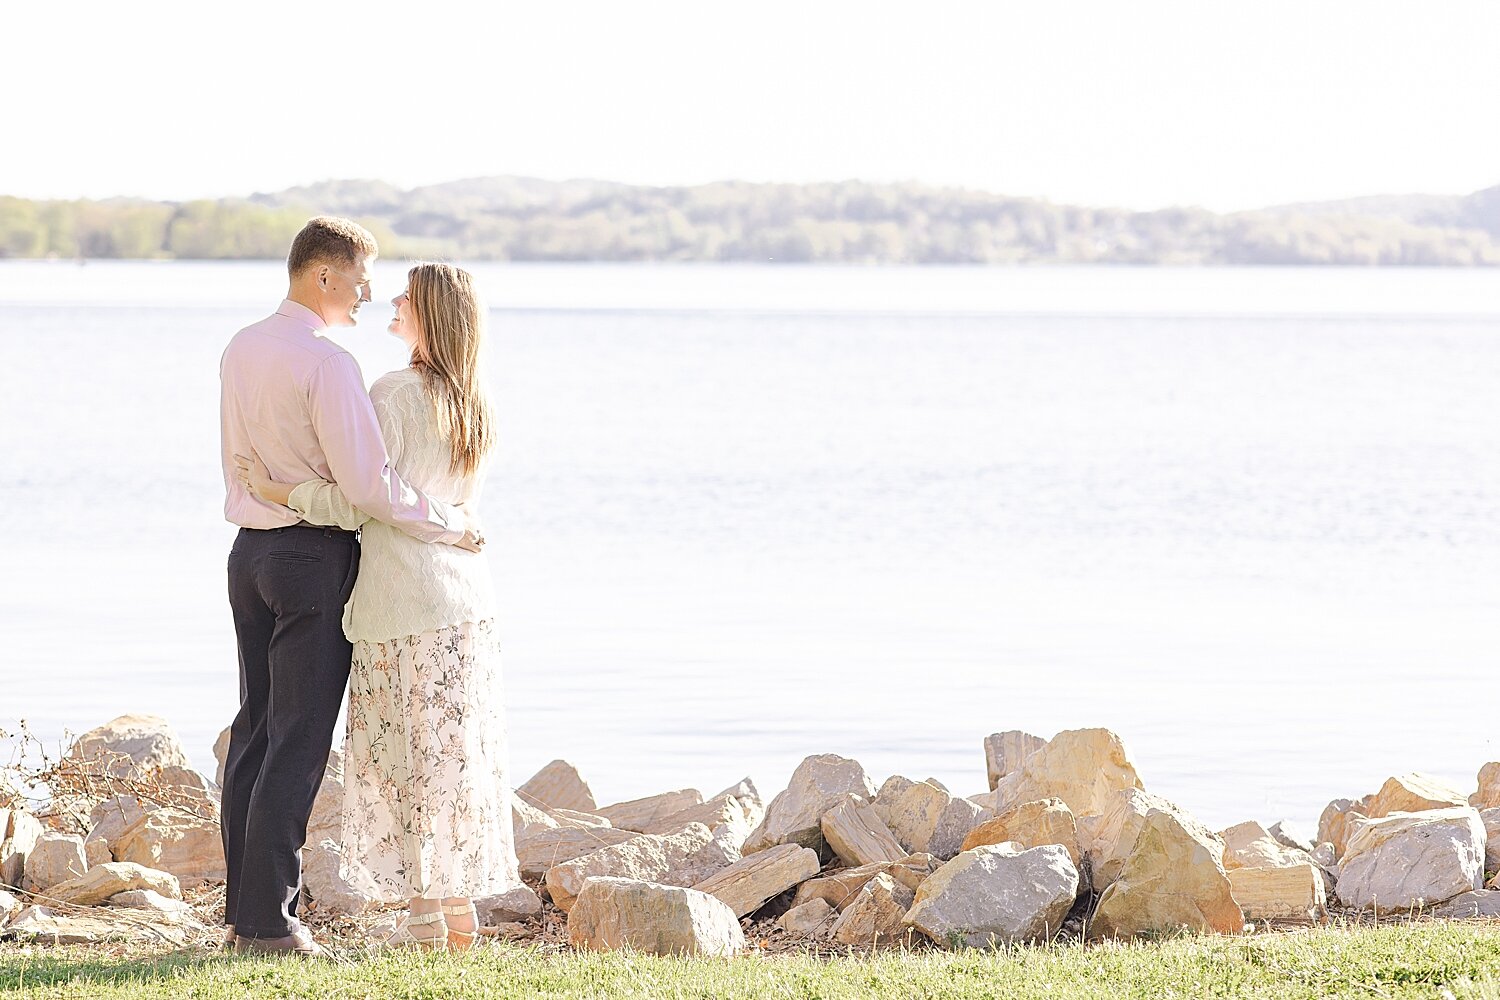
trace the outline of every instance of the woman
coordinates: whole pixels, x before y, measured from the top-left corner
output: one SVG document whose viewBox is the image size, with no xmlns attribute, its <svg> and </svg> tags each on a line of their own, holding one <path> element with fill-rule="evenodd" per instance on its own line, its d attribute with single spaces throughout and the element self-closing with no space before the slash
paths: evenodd
<svg viewBox="0 0 1500 1000">
<path fill-rule="evenodd" d="M 484 556 L 451 545 L 425 544 L 352 508 L 336 484 L 315 480 L 292 487 L 271 482 L 258 458 L 241 466 L 241 478 L 258 497 L 291 507 L 310 523 L 362 529 L 361 567 L 344 616 L 344 629 L 353 646 L 345 754 L 346 787 L 343 818 L 344 875 L 356 889 L 379 901 L 409 900 L 410 914 L 397 932 L 401 942 L 436 948 L 472 946 L 478 925 L 472 898 L 504 893 L 520 884 L 514 851 L 492 587 Z M 410 346 L 411 366 L 377 379 L 370 392 L 393 466 L 406 482 L 443 501 L 477 507 L 485 459 L 494 444 L 495 428 L 480 376 L 483 311 L 470 274 L 448 264 L 420 264 L 409 271 L 408 288 L 393 300 L 397 314 L 388 329 Z"/>
</svg>

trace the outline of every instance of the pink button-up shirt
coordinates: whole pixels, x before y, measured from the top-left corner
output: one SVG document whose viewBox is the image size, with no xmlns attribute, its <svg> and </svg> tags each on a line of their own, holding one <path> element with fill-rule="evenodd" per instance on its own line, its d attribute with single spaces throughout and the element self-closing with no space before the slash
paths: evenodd
<svg viewBox="0 0 1500 1000">
<path fill-rule="evenodd" d="M 237 481 L 233 455 L 259 454 L 274 481 L 296 484 L 315 479 L 336 482 L 350 502 L 374 518 L 390 524 L 423 541 L 454 543 L 463 537 L 465 521 L 457 509 L 411 488 L 391 469 L 384 441 L 357 362 L 349 353 L 320 334 L 326 325 L 313 311 L 286 299 L 273 315 L 236 333 L 221 359 L 221 437 L 226 519 L 243 527 L 265 529 L 297 523 L 300 515 L 287 508 L 257 499 Z"/>
</svg>

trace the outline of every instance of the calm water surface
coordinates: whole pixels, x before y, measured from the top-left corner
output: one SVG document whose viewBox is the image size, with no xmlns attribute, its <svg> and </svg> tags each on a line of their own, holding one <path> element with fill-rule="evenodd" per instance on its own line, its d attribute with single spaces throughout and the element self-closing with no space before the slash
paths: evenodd
<svg viewBox="0 0 1500 1000">
<path fill-rule="evenodd" d="M 488 265 L 477 269 L 492 304 L 493 368 L 505 443 L 482 506 L 501 598 L 514 779 L 559 756 L 579 764 L 604 802 L 692 784 L 709 794 L 749 773 L 769 795 L 807 753 L 856 755 L 873 775 L 934 776 L 964 794 L 983 789 L 983 735 L 1106 725 L 1123 734 L 1149 789 L 1181 802 L 1212 825 L 1289 816 L 1310 825 L 1328 798 L 1372 791 L 1391 772 L 1422 769 L 1471 788 L 1480 763 L 1500 757 L 1489 715 L 1500 658 L 1500 273 L 1479 271 L 787 268 Z M 223 582 L 233 528 L 222 521 L 217 446 L 217 359 L 229 335 L 273 309 L 284 288 L 278 264 L 0 264 L 0 313 L 12 349 L 0 411 L 0 493 L 6 518 L 0 616 L 6 647 L 0 728 L 21 717 L 52 740 L 130 710 L 166 715 L 208 770 L 212 740 L 236 710 L 234 647 Z M 399 345 L 383 333 L 403 267 L 381 264 L 376 307 L 340 339 L 373 377 L 402 363 Z"/>
</svg>

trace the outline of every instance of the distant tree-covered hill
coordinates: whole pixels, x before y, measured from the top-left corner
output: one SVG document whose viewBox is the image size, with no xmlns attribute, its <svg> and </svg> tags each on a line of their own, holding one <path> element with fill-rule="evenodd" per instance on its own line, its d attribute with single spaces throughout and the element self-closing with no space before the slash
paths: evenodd
<svg viewBox="0 0 1500 1000">
<path fill-rule="evenodd" d="M 765 184 L 731 181 L 692 186 L 652 187 L 589 180 L 551 181 L 499 175 L 402 190 L 379 180 L 340 180 L 239 199 L 174 203 L 131 200 L 42 202 L 0 196 L 0 257 L 76 256 L 94 257 L 281 258 L 295 229 L 312 213 L 355 216 L 375 232 L 389 256 L 441 256 L 467 260 L 836 262 L 843 263 L 1006 263 L 1456 265 L 1500 265 L 1500 186 L 1462 197 L 1414 196 L 1362 198 L 1226 214 L 1185 207 L 1146 212 L 1064 205 L 964 189 L 851 181 L 813 184 Z"/>
</svg>

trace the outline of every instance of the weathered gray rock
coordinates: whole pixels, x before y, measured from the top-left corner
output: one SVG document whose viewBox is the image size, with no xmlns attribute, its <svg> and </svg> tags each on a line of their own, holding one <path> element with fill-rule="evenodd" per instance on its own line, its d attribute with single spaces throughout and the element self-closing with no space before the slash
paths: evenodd
<svg viewBox="0 0 1500 1000">
<path fill-rule="evenodd" d="M 1371 801 L 1366 813 L 1371 818 L 1382 818 L 1397 812 L 1413 813 L 1468 805 L 1467 797 L 1459 790 L 1436 778 L 1415 772 L 1390 777 Z"/>
<path fill-rule="evenodd" d="M 545 766 L 516 790 L 518 796 L 530 804 L 545 809 L 568 809 L 586 813 L 597 813 L 598 809 L 593 793 L 575 766 L 564 760 L 554 760 Z"/>
<path fill-rule="evenodd" d="M 527 920 L 540 915 L 542 909 L 541 898 L 529 887 L 522 885 L 502 894 L 475 900 L 475 905 L 482 924 L 490 926 Z"/>
<path fill-rule="evenodd" d="M 1239 904 L 1246 920 L 1300 923 L 1320 921 L 1326 917 L 1326 892 L 1322 873 L 1310 860 L 1293 865 L 1230 868 L 1227 873 L 1234 899 Z"/>
<path fill-rule="evenodd" d="M 1430 906 L 1482 887 L 1485 832 L 1479 813 L 1468 805 L 1416 813 L 1399 813 L 1363 821 L 1350 839 L 1339 868 L 1337 890 L 1341 903 L 1352 908 L 1387 912 Z"/>
<path fill-rule="evenodd" d="M 212 749 L 217 765 L 215 777 L 215 783 L 222 787 L 224 783 L 224 775 L 231 734 L 231 726 L 226 726 L 217 737 Z"/>
<path fill-rule="evenodd" d="M 632 839 L 552 867 L 546 872 L 546 886 L 554 904 L 568 912 L 590 877 L 606 876 L 657 884 L 691 887 L 730 865 L 707 826 L 693 824 L 681 832 L 670 835 L 636 835 Z"/>
<path fill-rule="evenodd" d="M 747 855 L 782 844 L 792 843 L 817 850 L 826 846 L 820 823 L 824 814 L 840 802 L 845 794 L 852 793 L 868 799 L 874 797 L 875 789 L 859 762 L 833 754 L 809 756 L 796 768 L 786 789 L 776 795 L 766 809 L 765 818 L 745 842 L 743 850 Z"/>
<path fill-rule="evenodd" d="M 111 843 L 119 839 L 122 833 L 142 818 L 146 812 L 160 808 L 159 804 L 152 802 L 143 802 L 132 795 L 122 794 L 111 796 L 101 800 L 92 807 L 89 821 L 91 838 L 97 837 Z"/>
<path fill-rule="evenodd" d="M 1025 758 L 1020 768 L 1000 780 L 990 798 L 993 814 L 998 815 L 1019 803 L 1059 797 L 1076 817 L 1102 813 L 1120 790 L 1143 787 L 1120 737 L 1107 729 L 1085 729 L 1061 732 L 1048 743 Z"/>
<path fill-rule="evenodd" d="M 657 955 L 688 955 L 733 956 L 746 949 L 746 941 L 735 914 L 720 899 L 696 890 L 617 878 L 602 877 L 589 879 L 568 914 L 569 941 L 576 947 L 597 950 L 629 948 Z"/>
<path fill-rule="evenodd" d="M 303 885 L 318 912 L 351 915 L 357 915 L 365 911 L 372 901 L 352 885 L 341 872 L 342 850 L 339 843 L 329 839 L 325 839 L 303 850 Z"/>
<path fill-rule="evenodd" d="M 84 846 L 86 869 L 99 864 L 107 863 L 114 860 L 113 856 L 107 841 L 103 837 L 91 835 L 84 839 Z"/>
<path fill-rule="evenodd" d="M 1316 845 L 1303 831 L 1300 827 L 1290 821 L 1283 819 L 1272 825 L 1268 831 L 1272 838 L 1284 846 L 1311 853 Z"/>
<path fill-rule="evenodd" d="M 749 856 L 695 884 L 693 888 L 711 894 L 728 905 L 737 917 L 748 915 L 758 909 L 770 899 L 816 875 L 820 867 L 817 851 L 786 843 Z"/>
<path fill-rule="evenodd" d="M 83 876 L 53 886 L 48 895 L 61 902 L 81 906 L 99 905 L 118 893 L 136 889 L 151 889 L 168 898 L 182 899 L 179 881 L 169 873 L 147 868 L 141 865 L 127 862 L 112 862 L 90 868 Z"/>
<path fill-rule="evenodd" d="M 111 842 L 112 854 L 120 860 L 171 873 L 180 881 L 192 883 L 226 878 L 226 869 L 219 824 L 171 807 L 163 807 L 145 813 Z"/>
<path fill-rule="evenodd" d="M 1232 894 L 1229 880 L 1222 866 L 1222 843 L 1212 834 L 1174 810 L 1151 809 L 1146 816 L 1144 824 L 1117 878 L 1103 892 L 1087 932 L 1091 938 L 1127 938 L 1139 935 L 1180 930 L 1237 934 L 1243 927 L 1243 915 Z"/>
<path fill-rule="evenodd" d="M 191 905 L 181 900 L 168 898 L 153 890 L 147 889 L 137 889 L 118 893 L 108 899 L 108 905 L 116 908 L 146 910 L 174 921 L 184 921 L 199 922 Z"/>
<path fill-rule="evenodd" d="M 793 900 L 793 907 L 820 898 L 837 909 L 842 910 L 855 898 L 868 880 L 879 874 L 889 874 L 894 880 L 914 891 L 943 863 L 929 854 L 915 854 L 892 863 L 882 863 L 838 870 L 801 883 Z"/>
<path fill-rule="evenodd" d="M 1461 894 L 1433 909 L 1431 915 L 1438 918 L 1449 919 L 1500 918 L 1500 891 L 1481 889 Z"/>
<path fill-rule="evenodd" d="M 141 714 L 126 714 L 79 735 L 68 755 L 78 760 L 114 758 L 106 761 L 106 772 L 120 777 L 142 773 L 148 769 L 173 766 L 191 770 L 191 763 L 182 744 L 166 720 L 157 716 Z"/>
<path fill-rule="evenodd" d="M 914 897 L 912 890 L 898 883 L 888 873 L 875 876 L 864 885 L 855 899 L 844 908 L 830 930 L 830 936 L 839 943 L 856 947 L 872 947 L 878 944 L 887 944 L 905 937 L 907 933 L 904 921 Z"/>
<path fill-rule="evenodd" d="M 171 917 L 143 911 L 133 912 L 128 919 L 102 911 L 62 914 L 44 906 L 32 906 L 23 910 L 4 928 L 3 935 L 24 941 L 45 944 L 95 944 L 113 941 L 156 946 L 167 945 L 182 946 L 203 929 L 196 921 L 175 916 Z"/>
<path fill-rule="evenodd" d="M 961 845 L 963 850 L 970 850 L 976 847 L 1011 842 L 1019 844 L 1023 849 L 1050 844 L 1064 846 L 1076 868 L 1080 861 L 1076 823 L 1072 813 L 1061 799 L 1054 798 L 1017 804 L 1005 813 L 982 823 L 971 831 Z"/>
<path fill-rule="evenodd" d="M 874 802 L 874 808 L 906 853 L 928 853 L 945 860 L 958 853 L 966 836 L 988 816 L 986 809 L 971 800 L 955 797 L 931 779 L 917 783 L 897 774 L 883 784 Z"/>
<path fill-rule="evenodd" d="M 853 866 L 898 860 L 909 853 L 895 838 L 868 801 L 858 795 L 846 794 L 841 801 L 828 810 L 821 819 L 820 826 L 825 840 L 834 853 L 848 865 Z"/>
<path fill-rule="evenodd" d="M 1058 930 L 1076 898 L 1080 878 L 1065 848 L 1053 844 L 1018 852 L 1013 845 L 989 845 L 963 852 L 943 865 L 917 889 L 914 903 L 906 917 L 906 922 L 945 948 L 960 943 L 969 947 L 989 947 L 997 943 L 1045 940 Z"/>
<path fill-rule="evenodd" d="M 687 788 L 618 803 L 598 810 L 598 815 L 609 820 L 613 827 L 643 833 L 651 832 L 650 828 L 663 819 L 703 803 L 703 796 L 697 789 Z"/>
<path fill-rule="evenodd" d="M 556 828 L 537 833 L 516 844 L 516 851 L 522 875 L 542 876 L 552 867 L 587 855 L 604 848 L 629 841 L 640 835 L 631 832 L 604 828 L 590 829 Z"/>
<path fill-rule="evenodd" d="M 1500 807 L 1483 809 L 1480 814 L 1486 831 L 1486 853 L 1484 865 L 1486 872 L 1500 871 Z"/>
<path fill-rule="evenodd" d="M 815 898 L 807 902 L 789 909 L 777 921 L 778 926 L 792 934 L 803 937 L 816 937 L 828 934 L 839 913 L 821 898 Z"/>
<path fill-rule="evenodd" d="M 88 866 L 82 838 L 75 835 L 45 830 L 26 857 L 24 868 L 24 889 L 34 893 L 44 893 L 54 885 L 83 875 Z"/>
<path fill-rule="evenodd" d="M 764 816 L 764 807 L 752 782 L 747 778 L 704 802 L 661 818 L 651 823 L 643 832 L 661 834 L 677 832 L 692 822 L 702 823 L 716 834 L 731 840 L 739 849 Z"/>
<path fill-rule="evenodd" d="M 330 753 L 308 823 L 306 844 L 318 844 L 325 840 L 331 840 L 339 844 L 342 840 L 342 813 L 345 788 L 343 755 L 341 750 L 334 748 Z"/>
<path fill-rule="evenodd" d="M 27 856 L 45 831 L 36 817 L 23 808 L 0 808 L 0 880 L 3 884 L 18 887 L 22 884 Z"/>
<path fill-rule="evenodd" d="M 984 748 L 989 789 L 993 791 L 1001 779 L 1019 769 L 1029 755 L 1045 747 L 1047 741 L 1039 737 L 1017 730 L 988 735 L 984 741 Z"/>
</svg>

